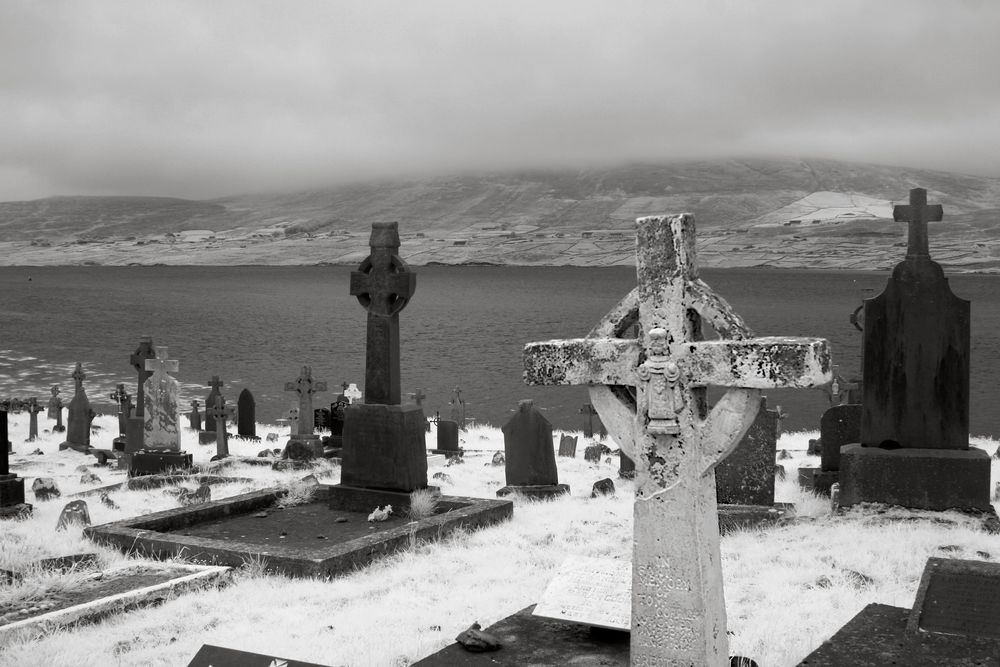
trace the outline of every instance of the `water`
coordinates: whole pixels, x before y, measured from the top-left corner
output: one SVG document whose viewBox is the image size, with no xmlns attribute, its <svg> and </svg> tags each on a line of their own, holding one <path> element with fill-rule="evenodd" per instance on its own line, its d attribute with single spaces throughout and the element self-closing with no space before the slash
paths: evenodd
<svg viewBox="0 0 1000 667">
<path fill-rule="evenodd" d="M 296 378 L 302 365 L 312 365 L 314 379 L 328 381 L 331 391 L 317 395 L 317 405 L 330 402 L 343 380 L 363 385 L 366 313 L 348 291 L 350 267 L 1 267 L 0 284 L 7 305 L 0 326 L 0 397 L 48 397 L 51 384 L 61 384 L 64 402 L 72 395 L 74 362 L 83 361 L 88 396 L 97 411 L 111 414 L 115 408 L 108 396 L 120 381 L 134 394 L 136 375 L 128 360 L 143 335 L 168 348 L 170 359 L 179 359 L 183 406 L 208 394 L 207 381 L 215 374 L 225 381 L 223 392 L 232 403 L 242 388 L 250 388 L 257 400 L 257 421 L 272 422 L 292 406 L 294 395 L 283 391 L 285 382 Z M 417 292 L 401 316 L 403 391 L 425 390 L 425 411 L 447 414 L 452 388 L 460 385 L 470 418 L 501 425 L 521 398 L 534 398 L 557 428 L 581 428 L 580 406 L 588 400 L 585 387 L 525 387 L 521 381 L 521 349 L 527 341 L 581 337 L 636 284 L 632 267 L 428 267 L 417 267 Z M 856 375 L 860 365 L 860 334 L 847 322 L 850 311 L 884 287 L 887 273 L 744 270 L 704 270 L 703 278 L 732 304 L 757 334 L 827 337 L 844 376 Z M 1000 277 L 959 275 L 950 278 L 954 293 L 972 301 L 971 431 L 977 435 L 1000 435 L 1000 414 L 995 408 L 994 380 L 1000 367 Z M 780 404 L 786 414 L 785 430 L 815 429 L 829 399 L 819 390 L 774 390 L 767 392 L 770 405 Z"/>
</svg>

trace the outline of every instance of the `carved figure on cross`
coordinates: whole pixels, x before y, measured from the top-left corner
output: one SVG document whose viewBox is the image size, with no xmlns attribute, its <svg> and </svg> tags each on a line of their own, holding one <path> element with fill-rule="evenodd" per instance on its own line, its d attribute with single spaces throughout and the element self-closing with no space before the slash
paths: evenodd
<svg viewBox="0 0 1000 667">
<path fill-rule="evenodd" d="M 297 432 L 301 435 L 312 435 L 314 426 L 313 419 L 313 394 L 322 391 L 327 391 L 327 383 L 323 381 L 313 381 L 311 366 L 302 366 L 300 376 L 294 381 L 286 382 L 284 390 L 297 392 L 299 401 L 298 415 L 299 415 Z"/>
<path fill-rule="evenodd" d="M 928 240 L 927 221 L 941 221 L 943 217 L 943 209 L 940 204 L 932 205 L 927 205 L 927 191 L 923 188 L 914 188 L 909 191 L 909 205 L 894 205 L 893 210 L 893 221 L 907 221 L 908 225 L 907 259 L 930 259 Z"/>
<path fill-rule="evenodd" d="M 228 434 L 226 428 L 226 420 L 233 418 L 235 411 L 234 407 L 226 405 L 224 397 L 220 393 L 215 400 L 215 405 L 205 411 L 215 420 L 217 452 L 216 458 L 224 458 L 229 455 L 228 444 Z"/>
<path fill-rule="evenodd" d="M 591 401 L 618 446 L 637 464 L 633 567 L 632 664 L 728 665 L 714 469 L 735 447 L 756 416 L 761 389 L 776 387 L 814 387 L 830 381 L 830 354 L 825 340 L 781 337 L 755 338 L 739 315 L 697 276 L 693 215 L 645 217 L 637 221 L 637 287 L 603 318 L 586 338 L 529 343 L 523 352 L 526 384 L 582 384 L 590 386 Z M 708 384 L 730 388 L 710 411 L 705 396 Z M 702 341 L 702 322 L 709 324 L 722 338 Z M 623 337 L 638 324 L 638 338 Z"/>
<path fill-rule="evenodd" d="M 364 398 L 366 404 L 401 405 L 400 370 L 399 315 L 415 292 L 416 277 L 397 253 L 400 245 L 397 222 L 385 223 L 373 223 L 370 244 L 371 254 L 351 273 L 350 292 L 368 312 L 367 325 L 366 368 Z"/>
</svg>

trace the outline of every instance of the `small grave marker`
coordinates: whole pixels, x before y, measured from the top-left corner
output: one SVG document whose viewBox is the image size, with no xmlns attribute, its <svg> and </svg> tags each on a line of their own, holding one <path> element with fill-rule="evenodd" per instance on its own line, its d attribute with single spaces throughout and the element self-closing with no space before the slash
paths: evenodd
<svg viewBox="0 0 1000 667">
<path fill-rule="evenodd" d="M 42 411 L 43 408 L 38 404 L 37 398 L 31 397 L 28 401 L 29 423 L 29 434 L 27 440 L 28 442 L 32 442 L 38 438 L 38 413 Z"/>
<path fill-rule="evenodd" d="M 578 412 L 586 417 L 585 418 L 583 432 L 585 438 L 594 438 L 593 422 L 593 418 L 597 413 L 592 404 L 588 403 L 582 406 L 582 407 Z"/>
<path fill-rule="evenodd" d="M 559 456 L 564 457 L 575 458 L 578 440 L 576 436 L 570 436 L 566 434 L 562 434 L 560 438 L 559 451 Z"/>
<path fill-rule="evenodd" d="M 194 430 L 200 431 L 202 427 L 202 417 L 199 411 L 199 402 L 196 400 L 192 400 L 190 404 L 192 408 L 188 415 L 189 421 L 189 427 Z"/>
<path fill-rule="evenodd" d="M 240 393 L 237 400 L 237 417 L 238 425 L 237 429 L 238 435 L 244 438 L 257 439 L 256 428 L 255 400 L 249 389 L 244 388 Z"/>
<path fill-rule="evenodd" d="M 60 449 L 71 448 L 85 453 L 90 447 L 90 423 L 93 418 L 93 413 L 82 382 L 86 377 L 82 369 L 82 364 L 78 361 L 72 376 L 75 383 L 75 393 L 69 405 L 68 414 L 68 427 L 65 442 L 60 445 Z"/>
<path fill-rule="evenodd" d="M 125 390 L 125 386 L 122 382 L 116 385 L 116 390 L 109 395 L 109 398 L 114 401 L 118 409 L 117 415 L 118 417 L 119 435 L 125 435 L 127 428 L 127 421 L 131 414 L 132 405 L 131 402 L 131 397 Z"/>
<path fill-rule="evenodd" d="M 230 648 L 205 644 L 199 650 L 187 667 L 326 667 L 320 664 L 277 657 Z"/>
<path fill-rule="evenodd" d="M 723 504 L 770 506 L 774 505 L 775 463 L 778 421 L 778 410 L 767 410 L 766 397 L 761 396 L 757 415 L 733 452 L 716 467 L 717 502 Z"/>
<path fill-rule="evenodd" d="M 452 398 L 449 404 L 450 406 L 451 421 L 457 423 L 460 430 L 466 430 L 466 421 L 465 402 L 461 395 L 461 388 L 456 386 L 453 391 Z"/>
</svg>

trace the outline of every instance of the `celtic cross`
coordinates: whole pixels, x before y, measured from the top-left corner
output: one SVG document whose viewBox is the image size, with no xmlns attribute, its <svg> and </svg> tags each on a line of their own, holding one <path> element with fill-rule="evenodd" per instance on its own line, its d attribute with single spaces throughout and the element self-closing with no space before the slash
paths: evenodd
<svg viewBox="0 0 1000 667">
<path fill-rule="evenodd" d="M 373 223 L 370 241 L 371 253 L 350 276 L 350 292 L 368 312 L 367 325 L 366 368 L 364 396 L 366 404 L 401 405 L 400 370 L 399 313 L 415 293 L 416 277 L 397 254 L 400 244 L 397 222 L 386 223 Z"/>
<path fill-rule="evenodd" d="M 215 421 L 217 452 L 217 458 L 223 458 L 229 456 L 228 443 L 228 436 L 226 428 L 226 420 L 232 418 L 234 414 L 234 407 L 225 405 L 225 399 L 221 394 L 216 396 L 215 401 L 215 405 L 206 410 L 206 415 L 212 417 Z"/>
<path fill-rule="evenodd" d="M 637 287 L 603 318 L 586 338 L 529 343 L 523 352 L 526 384 L 589 384 L 591 400 L 611 435 L 636 465 L 636 497 L 634 516 L 631 659 L 633 665 L 729 665 L 728 657 L 714 469 L 733 450 L 757 413 L 760 389 L 776 387 L 813 387 L 830 380 L 830 360 L 826 340 L 787 337 L 755 338 L 738 314 L 697 277 L 693 215 L 645 217 L 637 221 Z M 705 389 L 709 384 L 729 388 L 712 409 L 707 407 Z M 702 322 L 709 324 L 722 338 L 702 341 Z M 638 338 L 624 337 L 637 323 Z"/>
<path fill-rule="evenodd" d="M 909 191 L 909 205 L 896 205 L 893 209 L 893 221 L 908 221 L 908 230 L 907 259 L 930 259 L 928 241 L 927 221 L 941 221 L 943 217 L 943 209 L 940 204 L 932 205 L 927 205 L 927 191 L 923 188 L 914 188 Z"/>
<path fill-rule="evenodd" d="M 286 382 L 285 391 L 296 391 L 299 399 L 299 407 L 298 434 L 310 436 L 313 432 L 313 394 L 322 391 L 327 391 L 327 383 L 323 381 L 313 381 L 310 366 L 302 366 L 300 376 L 294 381 Z"/>
</svg>

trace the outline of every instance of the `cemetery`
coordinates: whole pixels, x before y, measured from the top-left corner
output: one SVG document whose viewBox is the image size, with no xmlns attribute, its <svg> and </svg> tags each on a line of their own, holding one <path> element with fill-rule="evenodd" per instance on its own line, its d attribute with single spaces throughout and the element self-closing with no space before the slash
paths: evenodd
<svg viewBox="0 0 1000 667">
<path fill-rule="evenodd" d="M 815 418 L 820 447 L 808 448 L 814 432 L 781 432 L 779 409 L 766 400 L 769 389 L 819 390 L 833 382 L 836 353 L 823 338 L 756 336 L 740 314 L 699 277 L 693 215 L 649 216 L 636 220 L 636 287 L 590 329 L 547 341 L 524 341 L 524 382 L 529 385 L 586 385 L 589 397 L 576 424 L 552 423 L 531 399 L 512 406 L 502 426 L 476 424 L 456 386 L 446 416 L 424 414 L 422 390 L 410 391 L 399 367 L 407 304 L 417 290 L 417 274 L 400 259 L 398 223 L 373 223 L 367 255 L 344 286 L 367 313 L 365 378 L 331 398 L 327 380 L 314 377 L 308 360 L 292 361 L 284 388 L 296 405 L 278 425 L 256 418 L 252 392 L 227 397 L 226 368 L 206 369 L 205 395 L 183 395 L 174 376 L 180 362 L 146 336 L 128 360 L 135 374 L 111 395 L 119 413 L 98 415 L 87 398 L 86 359 L 66 373 L 74 389 L 65 402 L 54 386 L 45 416 L 37 398 L 0 414 L 0 664 L 163 665 L 700 665 L 1000 665 L 1000 521 L 997 517 L 1000 442 L 968 435 L 969 303 L 953 295 L 929 248 L 927 223 L 943 216 L 916 188 L 893 215 L 907 224 L 909 246 L 882 294 L 866 301 L 860 402 L 834 406 Z M 708 387 L 723 392 L 710 405 Z"/>
</svg>

